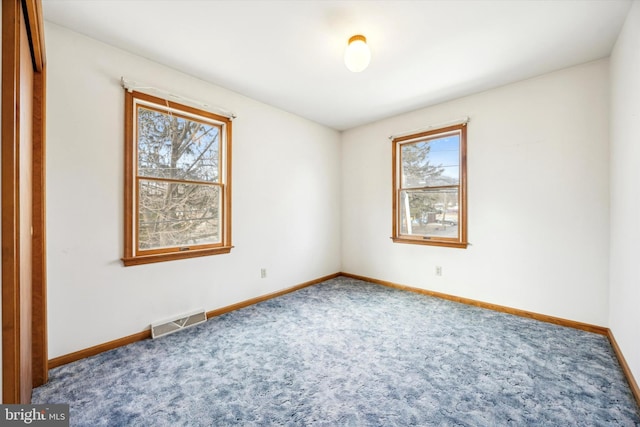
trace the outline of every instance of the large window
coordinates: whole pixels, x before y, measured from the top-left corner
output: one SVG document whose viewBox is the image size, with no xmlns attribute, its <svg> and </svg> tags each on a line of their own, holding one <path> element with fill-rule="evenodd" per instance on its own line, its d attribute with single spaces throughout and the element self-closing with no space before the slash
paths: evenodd
<svg viewBox="0 0 640 427">
<path fill-rule="evenodd" d="M 125 253 L 123 260 L 125 266 L 224 253 L 231 251 L 231 123 L 228 118 L 145 94 L 125 91 Z"/>
<path fill-rule="evenodd" d="M 396 138 L 393 139 L 393 242 L 408 243 L 466 248 L 467 244 L 466 229 L 466 124 L 462 124 Z"/>
</svg>

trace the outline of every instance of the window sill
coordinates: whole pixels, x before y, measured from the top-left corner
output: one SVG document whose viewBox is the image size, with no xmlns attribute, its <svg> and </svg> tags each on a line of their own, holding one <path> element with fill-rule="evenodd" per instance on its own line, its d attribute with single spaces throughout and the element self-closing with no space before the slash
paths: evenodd
<svg viewBox="0 0 640 427">
<path fill-rule="evenodd" d="M 180 252 L 176 252 L 148 255 L 143 256 L 125 257 L 121 258 L 122 261 L 125 267 L 146 264 L 169 261 L 192 258 L 230 253 L 233 246 L 226 246 L 210 249 L 206 249 Z"/>
<path fill-rule="evenodd" d="M 437 246 L 457 248 L 466 249 L 469 244 L 468 242 L 448 241 L 432 239 L 413 238 L 399 237 L 391 237 L 394 243 L 412 244 L 432 246 Z"/>
</svg>

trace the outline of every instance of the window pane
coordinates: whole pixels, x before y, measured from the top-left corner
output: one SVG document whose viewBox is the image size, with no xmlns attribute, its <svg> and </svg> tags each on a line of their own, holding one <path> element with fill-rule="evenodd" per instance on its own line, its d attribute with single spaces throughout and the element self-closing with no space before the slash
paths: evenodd
<svg viewBox="0 0 640 427">
<path fill-rule="evenodd" d="M 138 126 L 137 140 L 138 148 L 138 175 L 142 177 L 150 177 L 211 182 L 219 182 L 219 148 L 220 126 L 188 119 L 183 117 L 138 106 L 137 112 Z"/>
<path fill-rule="evenodd" d="M 458 188 L 450 189 L 428 190 L 408 190 L 400 192 L 400 234 L 411 235 L 458 238 Z"/>
<path fill-rule="evenodd" d="M 221 194 L 220 187 L 216 185 L 183 184 L 149 180 L 139 180 L 139 249 L 143 250 L 217 243 L 221 242 L 220 233 L 220 216 Z"/>
<path fill-rule="evenodd" d="M 401 145 L 401 188 L 427 187 L 453 185 L 458 185 L 459 181 L 460 145 L 460 134 L 456 134 L 430 140 L 408 143 Z"/>
</svg>

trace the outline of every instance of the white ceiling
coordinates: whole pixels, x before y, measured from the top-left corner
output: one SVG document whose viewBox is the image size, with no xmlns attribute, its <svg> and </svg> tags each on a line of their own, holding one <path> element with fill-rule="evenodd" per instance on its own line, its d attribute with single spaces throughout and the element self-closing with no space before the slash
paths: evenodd
<svg viewBox="0 0 640 427">
<path fill-rule="evenodd" d="M 339 130 L 343 130 L 373 121 L 570 66 L 609 56 L 632 0 L 556 0 L 296 1 L 255 0 L 251 1 L 43 0 L 44 19 L 258 100 Z M 361 73 L 351 73 L 344 67 L 343 54 L 348 38 L 359 33 L 366 35 L 372 54 L 371 66 Z"/>
</svg>

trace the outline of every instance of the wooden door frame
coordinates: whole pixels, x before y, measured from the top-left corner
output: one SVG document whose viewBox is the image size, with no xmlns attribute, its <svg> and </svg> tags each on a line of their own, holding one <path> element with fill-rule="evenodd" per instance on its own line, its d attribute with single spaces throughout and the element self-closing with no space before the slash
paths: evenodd
<svg viewBox="0 0 640 427">
<path fill-rule="evenodd" d="M 44 41 L 44 27 L 40 0 L 2 0 L 2 97 L 1 101 L 2 163 L 1 188 L 2 204 L 2 374 L 3 403 L 25 403 L 21 397 L 24 387 L 37 386 L 47 382 L 46 278 L 45 177 L 45 79 L 46 75 Z M 31 357 L 33 385 L 20 384 L 20 258 L 20 238 L 19 203 L 21 191 L 19 183 L 19 147 L 20 45 L 22 14 L 26 26 L 34 70 L 33 93 L 33 117 L 32 202 L 33 206 L 32 257 L 32 342 Z"/>
</svg>

